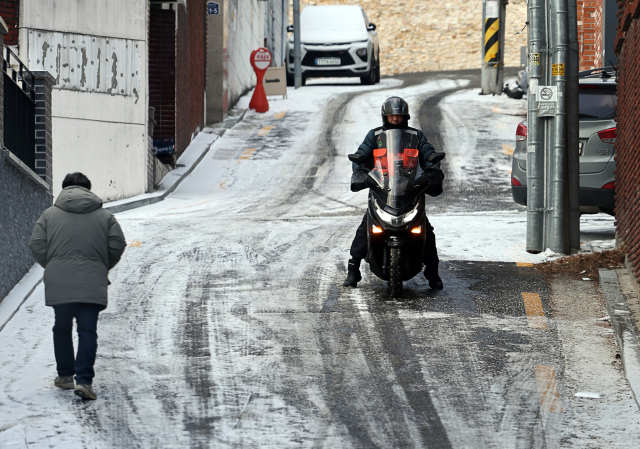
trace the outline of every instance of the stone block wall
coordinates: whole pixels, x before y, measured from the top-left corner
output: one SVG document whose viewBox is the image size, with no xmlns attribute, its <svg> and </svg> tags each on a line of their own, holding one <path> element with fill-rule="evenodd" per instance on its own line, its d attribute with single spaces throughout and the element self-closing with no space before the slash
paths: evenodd
<svg viewBox="0 0 640 449">
<path fill-rule="evenodd" d="M 392 0 L 301 0 L 301 8 L 310 5 L 341 4 L 357 4 L 363 7 L 370 21 L 376 24 L 380 42 L 381 70 L 382 74 L 391 74 L 430 71 L 472 69 L 481 68 L 483 39 L 482 30 L 482 0 L 452 0 L 444 1 L 408 0 L 404 1 Z M 525 0 L 510 0 L 506 10 L 505 53 L 504 64 L 509 67 L 520 67 L 520 48 L 527 45 L 527 31 L 523 29 L 527 21 L 527 5 Z M 290 8 L 289 21 L 293 22 L 293 14 Z"/>
<path fill-rule="evenodd" d="M 615 145 L 616 153 L 616 181 L 615 212 L 617 227 L 617 235 L 626 248 L 629 269 L 637 284 L 640 283 L 640 147 L 637 142 L 640 137 L 640 121 L 638 121 L 638 106 L 640 99 L 640 1 L 620 1 L 621 10 L 619 16 L 620 21 L 615 47 L 619 62 L 618 71 L 617 137 Z"/>
</svg>

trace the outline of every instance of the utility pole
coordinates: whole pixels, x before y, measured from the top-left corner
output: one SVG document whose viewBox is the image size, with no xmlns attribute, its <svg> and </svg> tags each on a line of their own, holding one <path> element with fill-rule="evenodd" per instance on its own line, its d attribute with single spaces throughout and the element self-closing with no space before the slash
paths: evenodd
<svg viewBox="0 0 640 449">
<path fill-rule="evenodd" d="M 483 57 L 481 75 L 481 94 L 488 94 L 501 95 L 503 91 L 504 53 L 504 46 L 506 7 L 508 0 L 483 0 L 483 25 L 482 55 Z"/>
<path fill-rule="evenodd" d="M 301 41 L 300 18 L 300 0 L 293 0 L 294 28 L 294 81 L 296 90 L 302 86 L 301 57 Z"/>
<path fill-rule="evenodd" d="M 580 248 L 580 216 L 579 193 L 579 82 L 578 78 L 579 70 L 579 49 L 577 15 L 577 0 L 568 0 L 569 57 L 567 64 L 567 94 L 566 98 L 567 106 L 567 134 L 568 164 L 569 199 L 569 232 L 570 248 L 576 250 Z"/>
<path fill-rule="evenodd" d="M 528 59 L 529 75 L 527 133 L 527 223 L 526 250 L 531 253 L 539 253 L 545 250 L 544 233 L 544 198 L 545 124 L 543 119 L 537 115 L 537 96 L 538 87 L 547 85 L 546 69 L 547 55 L 546 22 L 546 0 L 528 0 L 528 20 L 529 24 L 528 37 Z"/>
<path fill-rule="evenodd" d="M 569 191 L 568 186 L 567 143 L 566 136 L 567 130 L 566 95 L 567 91 L 566 68 L 569 51 L 568 26 L 568 0 L 550 0 L 550 13 L 549 18 L 551 39 L 551 86 L 557 87 L 557 102 L 555 118 L 551 119 L 550 154 L 548 166 L 549 179 L 548 186 L 546 224 L 545 228 L 548 236 L 547 246 L 555 252 L 570 253 L 569 230 L 568 195 Z"/>
<path fill-rule="evenodd" d="M 579 153 L 578 117 L 579 113 L 577 15 L 576 0 L 529 0 L 528 6 L 529 28 L 529 46 L 528 144 L 527 151 L 527 234 L 526 251 L 537 253 L 549 248 L 555 252 L 569 254 L 572 248 L 579 248 Z"/>
</svg>

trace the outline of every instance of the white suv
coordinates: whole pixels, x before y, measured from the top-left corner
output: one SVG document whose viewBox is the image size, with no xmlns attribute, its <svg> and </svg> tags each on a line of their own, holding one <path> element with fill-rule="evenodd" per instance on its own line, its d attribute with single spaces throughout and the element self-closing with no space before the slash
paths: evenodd
<svg viewBox="0 0 640 449">
<path fill-rule="evenodd" d="M 328 5 L 324 6 L 306 6 L 301 14 L 301 61 L 303 86 L 307 78 L 316 77 L 360 77 L 362 84 L 374 84 L 380 81 L 379 42 L 375 24 L 370 23 L 362 7 L 353 5 Z M 287 81 L 290 86 L 294 84 L 294 45 L 293 34 L 287 43 L 286 59 Z M 293 26 L 289 25 L 286 30 L 293 33 Z"/>
</svg>

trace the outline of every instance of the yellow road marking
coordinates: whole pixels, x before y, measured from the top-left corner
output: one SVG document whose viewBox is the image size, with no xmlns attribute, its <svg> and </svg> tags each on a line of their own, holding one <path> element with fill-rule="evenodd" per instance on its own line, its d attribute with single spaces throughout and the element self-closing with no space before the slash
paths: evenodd
<svg viewBox="0 0 640 449">
<path fill-rule="evenodd" d="M 136 240 L 133 240 L 129 245 L 129 247 L 141 247 L 141 242 Z"/>
<path fill-rule="evenodd" d="M 221 187 L 219 188 L 226 189 L 224 186 L 228 181 L 228 179 L 226 179 L 222 181 L 219 186 Z"/>
<path fill-rule="evenodd" d="M 550 366 L 537 365 L 535 366 L 536 378 L 536 382 L 539 398 L 540 408 L 541 412 L 562 413 L 562 408 L 557 386 L 557 380 L 554 368 Z"/>
<path fill-rule="evenodd" d="M 545 315 L 540 297 L 538 293 L 522 293 L 527 316 L 529 328 L 542 329 L 548 329 Z"/>
<path fill-rule="evenodd" d="M 509 156 L 514 154 L 514 150 L 512 146 L 507 144 L 503 144 L 502 147 L 504 154 Z"/>
<path fill-rule="evenodd" d="M 287 111 L 280 111 L 276 113 L 274 117 L 276 119 L 281 119 L 285 116 L 286 112 Z"/>
<path fill-rule="evenodd" d="M 247 148 L 242 154 L 239 158 L 239 160 L 237 161 L 243 160 L 247 160 L 256 152 L 257 148 Z"/>
<path fill-rule="evenodd" d="M 503 130 L 508 128 L 507 124 L 499 122 L 499 123 L 496 124 L 496 127 L 499 129 L 503 129 Z"/>
<path fill-rule="evenodd" d="M 516 263 L 517 267 L 533 267 L 533 263 L 518 262 Z"/>
<path fill-rule="evenodd" d="M 498 114 L 502 112 L 501 108 L 497 106 L 493 106 L 492 108 L 492 112 Z"/>
<path fill-rule="evenodd" d="M 269 131 L 274 127 L 272 126 L 265 126 L 259 131 L 257 135 L 260 136 L 264 136 L 268 135 Z"/>
</svg>

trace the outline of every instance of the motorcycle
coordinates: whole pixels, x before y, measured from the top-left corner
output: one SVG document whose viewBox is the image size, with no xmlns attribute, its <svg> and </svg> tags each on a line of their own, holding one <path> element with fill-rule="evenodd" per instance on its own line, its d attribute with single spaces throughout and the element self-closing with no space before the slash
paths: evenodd
<svg viewBox="0 0 640 449">
<path fill-rule="evenodd" d="M 411 279 L 422 271 L 426 226 L 425 193 L 435 196 L 442 192 L 441 184 L 444 176 L 440 170 L 428 168 L 424 170 L 420 167 L 417 131 L 410 129 L 398 129 L 376 130 L 376 140 L 377 148 L 373 152 L 373 168 L 369 171 L 358 170 L 353 173 L 351 191 L 358 191 L 369 187 L 367 236 L 368 240 L 368 253 L 365 259 L 373 273 L 381 279 L 388 282 L 390 297 L 395 298 L 402 298 L 403 282 Z M 348 156 L 351 161 L 361 165 L 366 164 L 370 158 L 365 155 L 356 153 Z M 433 165 L 445 158 L 445 153 L 432 153 L 427 160 Z"/>
</svg>

